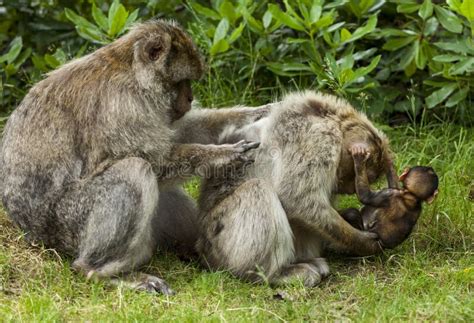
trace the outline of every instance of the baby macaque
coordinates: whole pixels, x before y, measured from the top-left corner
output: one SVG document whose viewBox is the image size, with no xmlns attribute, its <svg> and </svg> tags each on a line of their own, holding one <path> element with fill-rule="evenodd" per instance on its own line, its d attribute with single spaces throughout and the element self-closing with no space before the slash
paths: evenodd
<svg viewBox="0 0 474 323">
<path fill-rule="evenodd" d="M 431 167 L 419 166 L 405 169 L 399 178 L 403 185 L 400 190 L 396 184 L 389 188 L 374 192 L 370 190 L 366 167 L 366 162 L 370 154 L 366 148 L 360 145 L 355 147 L 350 151 L 353 157 L 356 177 L 356 190 L 358 198 L 365 206 L 360 210 L 350 208 L 342 211 L 340 215 L 355 228 L 376 233 L 380 239 L 381 246 L 385 248 L 393 248 L 402 242 L 408 237 L 417 221 L 422 209 L 422 202 L 432 203 L 438 193 L 438 177 Z"/>
</svg>

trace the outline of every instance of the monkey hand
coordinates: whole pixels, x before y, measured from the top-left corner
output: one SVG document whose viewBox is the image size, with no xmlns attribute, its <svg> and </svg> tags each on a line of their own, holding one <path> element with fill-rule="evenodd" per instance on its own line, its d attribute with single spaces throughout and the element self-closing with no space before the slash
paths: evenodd
<svg viewBox="0 0 474 323">
<path fill-rule="evenodd" d="M 245 164 L 254 163 L 254 156 L 248 152 L 259 147 L 260 143 L 258 142 L 251 142 L 242 140 L 234 144 L 221 145 L 217 147 L 221 147 L 222 151 L 223 157 L 220 161 L 221 165 L 234 164 L 238 166 Z M 220 164 L 216 166 L 221 166 Z"/>
<path fill-rule="evenodd" d="M 361 256 L 366 256 L 373 255 L 379 253 L 384 250 L 378 235 L 374 232 L 362 231 L 362 239 L 360 240 L 360 244 L 356 245 L 357 250 L 357 254 Z"/>
<path fill-rule="evenodd" d="M 367 161 L 370 156 L 370 153 L 368 147 L 365 143 L 355 143 L 350 146 L 349 150 L 355 162 L 363 163 L 363 162 Z"/>
</svg>

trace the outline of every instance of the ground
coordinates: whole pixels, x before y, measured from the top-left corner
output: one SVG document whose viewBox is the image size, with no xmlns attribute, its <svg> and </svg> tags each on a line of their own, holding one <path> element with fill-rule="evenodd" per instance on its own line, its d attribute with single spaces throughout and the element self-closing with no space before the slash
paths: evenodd
<svg viewBox="0 0 474 323">
<path fill-rule="evenodd" d="M 158 320 L 201 321 L 286 321 L 319 320 L 396 321 L 417 320 L 474 322 L 474 130 L 445 124 L 414 125 L 393 129 L 382 127 L 392 141 L 397 157 L 397 168 L 419 164 L 433 166 L 440 176 L 440 195 L 434 204 L 425 208 L 414 233 L 399 247 L 382 255 L 362 258 L 329 257 L 332 275 L 316 288 L 309 289 L 297 284 L 286 288 L 274 289 L 263 284 L 255 285 L 239 281 L 225 272 L 209 272 L 192 263 L 181 261 L 171 254 L 158 253 L 152 263 L 144 270 L 161 276 L 168 281 L 178 294 L 170 297 L 134 292 L 121 287 L 107 286 L 99 282 L 90 282 L 70 269 L 71 260 L 38 246 L 28 246 L 20 233 L 8 219 L 4 212 L 0 212 L 0 319 L 7 321 L 78 321 L 154 321 Z M 353 198 L 343 198 L 340 203 L 345 206 L 356 203 Z M 187 189 L 196 195 L 196 185 L 189 185 Z"/>
</svg>

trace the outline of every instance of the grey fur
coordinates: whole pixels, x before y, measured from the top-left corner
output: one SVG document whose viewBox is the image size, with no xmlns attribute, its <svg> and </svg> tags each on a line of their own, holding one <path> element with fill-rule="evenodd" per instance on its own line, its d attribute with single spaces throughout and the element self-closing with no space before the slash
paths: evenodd
<svg viewBox="0 0 474 323">
<path fill-rule="evenodd" d="M 3 181 L 2 201 L 12 219 L 25 232 L 28 240 L 42 242 L 47 246 L 75 257 L 74 266 L 88 276 L 107 277 L 132 271 L 149 260 L 160 238 L 156 233 L 160 214 L 171 217 L 174 197 L 185 198 L 176 187 L 176 180 L 200 173 L 202 168 L 210 169 L 219 168 L 229 163 L 243 164 L 249 162 L 244 152 L 257 146 L 243 142 L 221 146 L 184 144 L 178 142 L 172 122 L 187 111 L 191 95 L 189 81 L 200 77 L 204 69 L 203 63 L 193 42 L 176 23 L 158 20 L 153 20 L 134 27 L 129 33 L 112 43 L 82 58 L 73 61 L 52 72 L 32 88 L 9 119 L 4 132 L 0 163 Z M 167 285 L 147 276 L 142 285 L 131 284 L 141 289 L 169 291 Z M 186 206 L 176 207 L 175 211 L 185 218 L 195 207 L 188 201 Z"/>
<path fill-rule="evenodd" d="M 375 235 L 353 229 L 337 212 L 330 203 L 336 191 L 349 192 L 354 189 L 346 179 L 353 180 L 344 170 L 342 164 L 347 157 L 347 147 L 354 142 L 366 142 L 373 150 L 373 156 L 381 156 L 387 153 L 387 142 L 385 136 L 374 128 L 368 119 L 344 101 L 331 96 L 312 92 L 290 94 L 281 102 L 273 104 L 269 116 L 254 123 L 236 127 L 228 127 L 221 133 L 220 140 L 229 141 L 259 137 L 261 142 L 260 148 L 256 153 L 255 163 L 244 172 L 206 179 L 203 185 L 199 203 L 201 235 L 196 246 L 205 263 L 215 269 L 226 269 L 240 277 L 259 281 L 263 274 L 271 283 L 280 284 L 301 278 L 307 286 L 313 286 L 321 281 L 329 272 L 328 266 L 321 256 L 323 251 L 329 249 L 335 251 L 361 255 L 373 254 L 380 251 Z M 384 169 L 373 166 L 377 178 Z"/>
</svg>

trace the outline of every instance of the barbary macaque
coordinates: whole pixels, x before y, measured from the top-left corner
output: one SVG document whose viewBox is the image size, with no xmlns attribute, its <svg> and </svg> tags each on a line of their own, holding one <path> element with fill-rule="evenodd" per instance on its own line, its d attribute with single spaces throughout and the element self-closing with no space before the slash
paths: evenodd
<svg viewBox="0 0 474 323">
<path fill-rule="evenodd" d="M 366 168 L 366 164 L 371 155 L 363 144 L 352 148 L 356 178 L 356 190 L 359 201 L 365 205 L 360 211 L 354 208 L 343 210 L 341 214 L 351 225 L 358 229 L 376 233 L 383 248 L 394 248 L 408 237 L 416 223 L 422 211 L 422 202 L 432 203 L 438 194 L 438 177 L 433 168 L 424 166 L 417 166 L 405 169 L 399 178 L 403 184 L 403 188 L 393 187 L 373 192 L 370 188 Z"/>
<path fill-rule="evenodd" d="M 277 284 L 285 283 L 295 278 L 302 279 L 306 286 L 315 286 L 330 272 L 322 253 L 327 250 L 358 255 L 370 255 L 381 251 L 377 234 L 355 229 L 341 217 L 332 205 L 332 198 L 337 193 L 355 193 L 355 177 L 353 161 L 349 150 L 355 145 L 365 144 L 372 157 L 366 164 L 369 182 L 373 182 L 384 172 L 391 183 L 395 181 L 388 140 L 363 114 L 358 112 L 347 102 L 333 96 L 308 91 L 288 95 L 280 102 L 271 103 L 269 112 L 253 122 L 240 125 L 230 125 L 219 129 L 221 142 L 233 143 L 243 139 L 261 141 L 260 148 L 256 151 L 255 162 L 243 172 L 231 172 L 205 179 L 199 200 L 200 214 L 198 220 L 201 232 L 196 246 L 204 263 L 211 268 L 228 270 L 238 277 L 258 281 L 265 277 L 270 283 Z"/>
<path fill-rule="evenodd" d="M 219 168 L 230 163 L 249 163 L 246 152 L 257 147 L 257 143 L 241 142 L 223 145 L 208 145 L 179 142 L 172 124 L 181 118 L 191 107 L 192 93 L 190 81 L 199 79 L 204 72 L 204 64 L 196 47 L 189 36 L 173 21 L 151 20 L 134 27 L 124 36 L 86 56 L 68 63 L 49 74 L 32 88 L 8 120 L 2 142 L 0 162 L 3 204 L 11 218 L 26 233 L 25 238 L 74 257 L 73 267 L 89 277 L 113 277 L 134 271 L 150 260 L 160 239 L 161 218 L 168 219 L 170 214 L 180 213 L 183 218 L 197 212 L 194 204 L 184 193 L 174 180 L 197 174 L 204 167 L 210 169 Z M 171 289 L 162 279 L 144 274 L 136 274 L 123 277 L 136 289 L 171 293 Z"/>
</svg>

